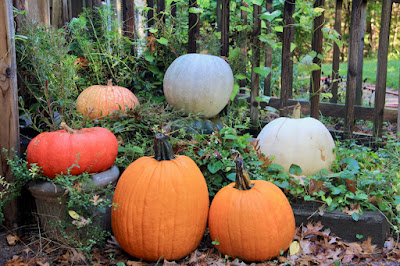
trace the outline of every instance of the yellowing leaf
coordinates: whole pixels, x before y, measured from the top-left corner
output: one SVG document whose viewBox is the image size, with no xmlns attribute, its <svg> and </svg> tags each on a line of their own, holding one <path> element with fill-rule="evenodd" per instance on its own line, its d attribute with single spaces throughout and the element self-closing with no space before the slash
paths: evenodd
<svg viewBox="0 0 400 266">
<path fill-rule="evenodd" d="M 320 7 L 316 7 L 315 9 L 314 7 L 314 11 L 318 13 L 321 13 L 325 11 L 325 9 Z"/>
<path fill-rule="evenodd" d="M 290 256 L 294 255 L 298 253 L 300 249 L 300 245 L 298 241 L 294 241 L 290 244 L 289 249 L 289 254 Z"/>
<path fill-rule="evenodd" d="M 79 219 L 80 215 L 75 212 L 76 211 L 70 210 L 68 212 L 71 217 L 76 220 Z"/>
</svg>

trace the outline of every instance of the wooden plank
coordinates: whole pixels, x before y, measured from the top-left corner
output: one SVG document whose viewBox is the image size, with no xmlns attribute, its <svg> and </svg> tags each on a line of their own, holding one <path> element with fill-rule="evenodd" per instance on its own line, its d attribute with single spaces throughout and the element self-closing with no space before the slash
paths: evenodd
<svg viewBox="0 0 400 266">
<path fill-rule="evenodd" d="M 220 55 L 222 56 L 229 57 L 229 27 L 230 7 L 230 0 L 222 0 L 221 13 L 221 48 Z"/>
<path fill-rule="evenodd" d="M 161 22 L 163 25 L 165 22 L 165 17 L 164 13 L 165 9 L 165 0 L 157 0 L 157 18 L 159 23 Z"/>
<path fill-rule="evenodd" d="M 71 1 L 71 17 L 78 17 L 81 12 L 82 14 L 83 8 L 83 0 L 73 0 L 75 1 Z M 53 0 L 53 2 L 56 1 L 58 0 Z"/>
<path fill-rule="evenodd" d="M 365 32 L 367 8 L 367 0 L 363 0 L 362 2 L 361 11 L 360 32 L 360 38 L 358 42 L 359 45 L 358 50 L 358 56 L 357 68 L 358 68 L 356 76 L 356 95 L 355 104 L 358 105 L 362 105 L 362 100 L 363 88 L 362 84 L 363 80 L 363 69 L 364 47 L 364 40 Z"/>
<path fill-rule="evenodd" d="M 337 103 L 338 99 L 339 70 L 340 54 L 340 50 L 339 46 L 335 43 L 334 42 L 333 52 L 332 73 L 332 80 L 333 80 L 331 92 L 333 97 L 330 100 L 330 102 L 335 103 Z M 340 34 L 341 34 L 342 11 L 343 1 L 344 0 L 336 0 L 335 17 L 334 29 Z"/>
<path fill-rule="evenodd" d="M 378 56 L 377 65 L 376 84 L 375 99 L 374 108 L 375 106 L 374 121 L 374 128 L 373 133 L 376 140 L 378 140 L 382 135 L 382 129 L 384 112 L 387 71 L 388 52 L 389 42 L 390 28 L 390 24 L 392 9 L 392 0 L 383 0 L 382 5 L 381 20 L 381 24 L 379 36 L 379 41 Z"/>
<path fill-rule="evenodd" d="M 329 117 L 333 117 L 344 118 L 346 114 L 345 111 L 345 105 L 343 104 L 332 103 L 320 102 L 320 111 L 322 116 Z M 369 121 L 373 120 L 374 109 L 373 107 L 359 106 L 355 106 L 354 113 L 355 119 Z M 301 113 L 307 116 L 310 115 L 311 108 L 309 101 L 290 99 L 288 102 L 288 109 L 291 111 L 298 101 L 301 105 Z M 383 119 L 386 122 L 396 123 L 397 119 L 398 113 L 397 109 L 391 108 L 385 108 L 385 111 Z M 268 103 L 264 102 L 260 102 L 260 108 L 265 109 L 267 105 L 277 109 L 279 109 L 280 103 L 280 99 L 275 97 L 271 97 Z M 250 102 L 250 100 L 247 101 Z"/>
<path fill-rule="evenodd" d="M 252 44 L 252 65 L 251 80 L 251 84 L 250 101 L 251 99 L 250 108 L 250 114 L 251 124 L 252 128 L 257 128 L 259 125 L 259 112 L 258 107 L 259 103 L 256 99 L 259 95 L 260 78 L 259 74 L 255 73 L 254 69 L 260 66 L 260 43 L 259 36 L 261 32 L 261 21 L 260 17 L 261 11 L 261 6 L 253 4 L 253 21 Z"/>
<path fill-rule="evenodd" d="M 311 117 L 318 119 L 319 117 L 319 107 L 320 95 L 321 73 L 321 69 L 317 69 L 319 70 L 312 71 L 310 85 L 310 91 L 311 113 Z M 313 27 L 312 50 L 316 52 L 317 56 L 313 59 L 313 63 L 314 63 L 321 67 L 321 60 L 318 55 L 322 55 L 323 34 L 321 29 L 324 22 L 324 11 L 322 14 L 314 19 Z M 324 8 L 325 0 L 316 0 L 314 4 L 314 8 L 319 7 Z"/>
<path fill-rule="evenodd" d="M 63 18 L 63 10 L 62 1 L 58 0 L 52 0 L 51 19 L 51 25 L 56 28 L 60 28 L 64 25 Z"/>
<path fill-rule="evenodd" d="M 288 101 L 292 94 L 293 82 L 293 54 L 291 51 L 291 44 L 294 40 L 294 27 L 295 21 L 293 17 L 295 10 L 295 0 L 286 0 L 284 3 L 284 20 L 283 39 L 282 44 L 281 77 L 281 88 L 280 99 L 281 101 L 279 110 L 281 116 L 286 116 L 288 113 L 287 107 Z"/>
<path fill-rule="evenodd" d="M 147 15 L 147 25 L 149 28 L 153 26 L 154 24 L 154 1 L 152 0 L 147 0 L 147 6 L 149 9 Z"/>
<path fill-rule="evenodd" d="M 241 16 L 242 26 L 246 27 L 240 33 L 241 47 L 240 45 L 241 54 L 240 73 L 246 75 L 247 71 L 248 54 L 247 35 L 247 31 L 248 13 L 245 9 L 241 9 Z M 239 85 L 239 87 L 245 87 L 247 83 L 247 79 L 242 79 L 238 81 Z M 248 7 L 248 3 L 244 0 L 242 0 L 242 6 L 247 8 Z"/>
<path fill-rule="evenodd" d="M 197 53 L 197 39 L 199 34 L 200 24 L 198 20 L 199 18 L 199 14 L 189 12 L 189 23 L 188 42 L 188 53 Z M 197 2 L 197 0 L 189 0 L 189 8 L 194 7 L 198 7 Z"/>
<path fill-rule="evenodd" d="M 50 25 L 50 5 L 49 0 L 26 0 L 26 13 L 27 17 L 33 21 L 38 22 L 42 22 L 46 25 Z"/>
<path fill-rule="evenodd" d="M 125 27 L 126 27 L 125 31 L 126 36 L 133 41 L 136 40 L 136 32 L 135 13 L 135 0 L 126 0 L 125 3 L 125 20 L 124 18 L 125 23 Z M 134 50 L 133 46 L 132 49 Z"/>
<path fill-rule="evenodd" d="M 272 46 L 267 43 L 266 42 L 265 53 L 265 66 L 268 67 L 272 70 L 272 56 L 273 50 Z M 266 77 L 264 81 L 264 95 L 270 96 L 271 94 L 271 78 L 272 76 L 270 72 Z M 273 11 L 273 0 L 267 0 L 266 3 L 266 8 L 268 12 L 272 13 Z M 266 22 L 266 33 L 267 35 L 271 33 L 272 33 L 271 24 L 271 22 L 267 21 Z"/>
<path fill-rule="evenodd" d="M 0 89 L 0 126 L 0 147 L 8 150 L 8 156 L 13 156 L 12 149 L 19 155 L 20 149 L 19 124 L 18 103 L 17 69 L 14 38 L 15 34 L 13 15 L 13 7 L 12 0 L 0 1 Z M 6 218 L 6 226 L 10 228 L 16 228 L 17 216 L 17 206 L 16 201 L 13 201 L 5 207 L 4 213 Z M 9 181 L 14 180 L 11 171 L 3 152 L 0 152 L 0 157 L 1 161 L 0 168 L 0 176 L 4 177 Z"/>
<path fill-rule="evenodd" d="M 222 7 L 222 0 L 217 0 L 216 3 L 216 15 L 217 31 L 220 32 L 221 30 L 222 13 L 221 5 Z"/>
<path fill-rule="evenodd" d="M 351 138 L 353 132 L 354 124 L 354 114 L 355 98 L 356 82 L 358 67 L 357 68 L 358 59 L 357 61 L 359 47 L 358 42 L 360 38 L 361 28 L 360 30 L 361 20 L 361 12 L 362 0 L 353 0 L 352 3 L 351 19 L 350 30 L 349 49 L 348 64 L 347 76 L 346 89 L 346 107 L 345 128 L 344 130 L 347 137 Z"/>
</svg>

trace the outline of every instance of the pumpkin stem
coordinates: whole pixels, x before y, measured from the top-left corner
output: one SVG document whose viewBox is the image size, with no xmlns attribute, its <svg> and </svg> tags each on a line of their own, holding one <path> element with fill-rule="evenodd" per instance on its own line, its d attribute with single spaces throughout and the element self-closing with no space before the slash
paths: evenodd
<svg viewBox="0 0 400 266">
<path fill-rule="evenodd" d="M 112 79 L 108 79 L 107 84 L 108 88 L 109 87 L 113 86 L 112 81 Z"/>
<path fill-rule="evenodd" d="M 61 128 L 62 128 L 67 131 L 67 133 L 71 134 L 75 133 L 75 130 L 68 126 L 65 122 L 61 122 L 60 124 Z"/>
<path fill-rule="evenodd" d="M 249 176 L 245 168 L 244 162 L 243 158 L 238 151 L 234 150 L 232 152 L 232 157 L 235 162 L 236 166 L 236 173 L 235 188 L 239 190 L 248 190 L 252 188 L 254 184 L 252 184 Z"/>
<path fill-rule="evenodd" d="M 292 114 L 292 118 L 298 119 L 301 118 L 301 106 L 299 102 L 297 102 L 296 106 L 295 106 Z"/>
<path fill-rule="evenodd" d="M 154 157 L 157 161 L 170 160 L 175 158 L 171 144 L 168 141 L 169 137 L 165 135 L 162 133 L 157 133 L 154 137 L 154 147 L 155 155 Z"/>
</svg>

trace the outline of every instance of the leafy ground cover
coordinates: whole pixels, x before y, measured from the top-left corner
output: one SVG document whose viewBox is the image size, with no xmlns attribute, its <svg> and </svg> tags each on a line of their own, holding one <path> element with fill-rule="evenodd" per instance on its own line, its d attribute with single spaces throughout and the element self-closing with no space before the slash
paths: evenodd
<svg viewBox="0 0 400 266">
<path fill-rule="evenodd" d="M 387 87 L 397 89 L 399 86 L 400 61 L 400 60 L 393 60 L 388 60 L 387 79 L 387 84 L 386 82 Z M 365 59 L 363 63 L 363 79 L 366 82 L 375 84 L 376 79 L 377 65 L 377 59 Z M 332 75 L 332 63 L 324 63 L 321 67 L 323 74 L 323 76 Z M 339 74 L 342 78 L 347 75 L 347 62 L 339 63 Z"/>
<path fill-rule="evenodd" d="M 398 265 L 400 261 L 400 247 L 397 239 L 390 238 L 385 242 L 384 247 L 380 248 L 372 244 L 370 238 L 363 242 L 344 242 L 332 232 L 319 223 L 309 224 L 300 225 L 296 230 L 294 241 L 287 252 L 283 253 L 275 259 L 262 263 L 252 263 L 251 265 L 366 265 Z M 114 238 L 110 238 L 105 246 L 101 248 L 94 248 L 89 259 L 79 250 L 50 240 L 40 235 L 38 231 L 31 230 L 31 234 L 23 237 L 13 234 L 1 233 L 0 238 L 0 250 L 8 252 L 1 252 L 0 263 L 7 266 L 34 265 L 114 265 L 118 266 L 133 265 L 154 265 L 154 263 L 149 263 L 132 258 L 121 250 Z M 165 261 L 157 263 L 158 265 L 249 265 L 242 261 L 220 254 L 212 245 L 207 231 L 202 241 L 198 248 L 186 257 L 176 261 Z"/>
</svg>

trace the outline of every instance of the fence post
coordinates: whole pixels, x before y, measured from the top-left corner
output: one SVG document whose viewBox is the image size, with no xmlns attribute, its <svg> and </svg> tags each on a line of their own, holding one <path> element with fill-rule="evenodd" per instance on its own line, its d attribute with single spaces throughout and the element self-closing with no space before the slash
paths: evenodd
<svg viewBox="0 0 400 266">
<path fill-rule="evenodd" d="M 260 16 L 261 10 L 261 6 L 253 4 L 253 21 L 252 44 L 252 62 L 251 83 L 250 106 L 250 113 L 251 125 L 253 129 L 257 128 L 259 123 L 259 111 L 258 109 L 259 103 L 256 99 L 259 95 L 260 78 L 259 74 L 255 73 L 254 69 L 260 66 L 260 43 L 259 36 L 261 32 L 261 21 Z"/>
<path fill-rule="evenodd" d="M 196 13 L 189 12 L 189 18 L 188 47 L 188 53 L 196 53 L 197 51 L 197 45 L 196 43 L 199 32 L 200 27 L 198 26 L 200 25 L 199 20 L 199 15 Z M 197 7 L 197 0 L 189 0 L 189 9 L 193 7 Z"/>
<path fill-rule="evenodd" d="M 165 24 L 165 14 L 163 14 L 165 10 L 165 0 L 157 0 L 157 16 L 158 22 L 163 22 L 161 23 Z"/>
<path fill-rule="evenodd" d="M 311 105 L 310 114 L 312 118 L 319 119 L 319 109 L 320 93 L 321 73 L 321 69 L 317 69 L 319 70 L 312 71 L 312 77 L 310 83 L 310 99 Z M 321 67 L 321 59 L 317 56 L 322 54 L 323 34 L 321 28 L 324 22 L 324 11 L 320 16 L 315 18 L 313 24 L 312 50 L 318 54 L 313 60 L 313 64 L 314 63 Z M 324 7 L 325 0 L 316 0 L 314 4 L 314 8 L 319 7 Z"/>
<path fill-rule="evenodd" d="M 273 48 L 267 43 L 266 42 L 265 55 L 265 66 L 270 68 L 271 72 L 267 75 L 264 81 L 264 95 L 270 96 L 271 94 L 271 80 L 272 74 L 271 76 L 272 68 L 272 58 Z M 267 0 L 266 3 L 266 7 L 268 12 L 272 13 L 273 11 L 273 0 Z M 266 22 L 266 33 L 267 35 L 271 33 L 272 32 L 271 27 L 271 22 L 267 21 Z"/>
<path fill-rule="evenodd" d="M 248 14 L 247 10 L 242 9 L 241 12 L 241 16 L 242 24 L 245 28 L 239 33 L 240 43 L 241 58 L 240 59 L 240 73 L 244 74 L 245 76 L 247 72 L 248 46 L 247 26 L 248 18 Z M 237 82 L 239 83 L 239 87 L 245 87 L 247 83 L 246 77 L 245 79 L 241 79 Z M 242 0 L 241 6 L 246 8 L 249 6 L 248 5 L 246 1 Z"/>
<path fill-rule="evenodd" d="M 333 51 L 332 72 L 332 87 L 331 91 L 332 93 L 332 97 L 330 100 L 331 103 L 337 103 L 338 99 L 338 95 L 339 73 L 340 50 L 339 46 L 335 42 L 334 44 Z M 343 0 L 336 0 L 335 19 L 334 27 L 335 31 L 341 35 L 341 31 L 342 13 Z"/>
<path fill-rule="evenodd" d="M 286 0 L 284 4 L 284 18 L 283 39 L 282 43 L 281 78 L 280 108 L 280 115 L 285 116 L 288 112 L 287 108 L 288 104 L 288 98 L 292 95 L 293 81 L 293 54 L 291 51 L 291 44 L 294 40 L 294 25 L 295 21 L 293 17 L 295 10 L 295 0 Z"/>
<path fill-rule="evenodd" d="M 147 25 L 149 28 L 153 26 L 154 24 L 154 1 L 152 0 L 147 0 L 147 6 L 149 9 L 147 15 Z"/>
<path fill-rule="evenodd" d="M 374 121 L 373 134 L 376 142 L 382 135 L 382 128 L 385 102 L 387 71 L 388 52 L 390 29 L 390 24 L 392 9 L 393 0 L 382 0 L 381 26 L 379 36 L 379 41 L 378 56 L 377 67 L 376 82 L 374 111 Z"/>
<path fill-rule="evenodd" d="M 221 50 L 221 56 L 229 57 L 229 25 L 230 5 L 230 0 L 222 0 L 222 4 L 221 13 L 222 14 L 221 19 L 221 45 L 222 43 Z"/>
<path fill-rule="evenodd" d="M 400 68 L 399 71 L 399 87 L 397 88 L 399 88 L 398 92 L 399 90 L 398 97 L 398 104 L 397 109 L 398 113 L 397 122 L 397 139 L 399 139 L 400 141 Z"/>
<path fill-rule="evenodd" d="M 28 18 L 34 21 L 38 22 L 42 22 L 46 25 L 50 25 L 50 5 L 49 0 L 27 0 L 26 7 L 26 13 Z"/>
<path fill-rule="evenodd" d="M 361 12 L 362 0 L 353 0 L 352 3 L 349 45 L 348 68 L 347 73 L 346 92 L 345 115 L 345 124 L 344 133 L 347 138 L 351 138 L 353 133 L 355 115 L 354 114 L 355 98 L 356 82 L 358 67 L 357 68 L 358 59 L 357 61 L 359 45 L 358 42 L 360 38 L 361 28 L 360 29 L 361 21 Z"/>
<path fill-rule="evenodd" d="M 135 0 L 127 0 L 125 1 L 126 9 L 125 16 L 124 21 L 125 19 L 126 35 L 132 40 L 136 40 L 136 24 L 135 19 L 136 21 L 135 10 Z"/>
<path fill-rule="evenodd" d="M 20 148 L 18 101 L 17 68 L 16 62 L 15 45 L 14 38 L 15 34 L 13 14 L 13 7 L 12 0 L 0 1 L 0 78 L 0 89 L 1 93 L 0 102 L 0 123 L 1 127 L 0 131 L 0 147 L 8 150 L 7 156 L 13 156 L 12 148 L 19 156 Z M 17 218 L 17 204 L 15 200 L 6 205 L 4 212 L 6 220 L 6 227 L 12 229 L 16 228 Z M 0 176 L 5 177 L 7 181 L 12 181 L 13 177 L 4 153 L 0 150 Z"/>
<path fill-rule="evenodd" d="M 366 24 L 367 4 L 367 0 L 363 0 L 362 2 L 361 11 L 360 32 L 360 34 L 358 42 L 359 45 L 358 50 L 357 74 L 356 79 L 356 95 L 355 104 L 358 105 L 362 105 L 362 97 L 363 93 L 362 89 L 363 75 L 363 61 L 364 53 L 363 55 L 364 47 L 365 26 Z"/>
</svg>

